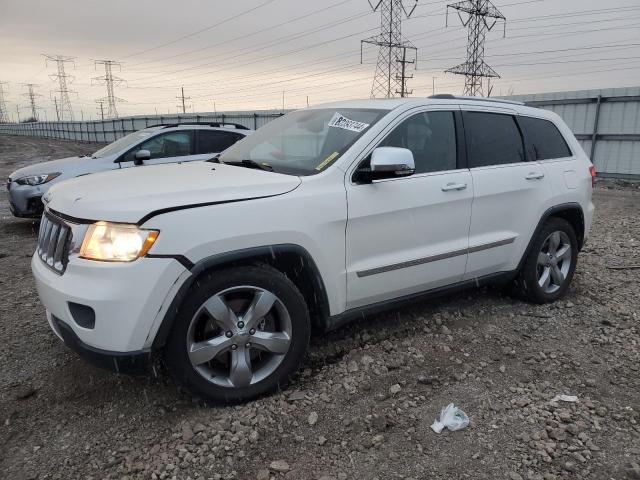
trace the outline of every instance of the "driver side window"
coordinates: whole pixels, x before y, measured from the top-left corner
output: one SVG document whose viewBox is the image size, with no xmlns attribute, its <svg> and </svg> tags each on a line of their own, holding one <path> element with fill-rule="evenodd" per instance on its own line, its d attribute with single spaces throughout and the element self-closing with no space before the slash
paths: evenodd
<svg viewBox="0 0 640 480">
<path fill-rule="evenodd" d="M 453 170 L 457 169 L 457 150 L 454 114 L 450 111 L 432 111 L 416 114 L 406 119 L 391 132 L 379 145 L 406 148 L 412 151 L 416 167 L 415 174 L 440 171 Z"/>
<path fill-rule="evenodd" d="M 162 158 L 174 157 L 191 155 L 192 149 L 192 131 L 174 131 L 158 135 L 140 144 L 126 154 L 121 161 L 133 161 L 136 152 L 140 150 L 149 150 L 152 160 Z"/>
</svg>

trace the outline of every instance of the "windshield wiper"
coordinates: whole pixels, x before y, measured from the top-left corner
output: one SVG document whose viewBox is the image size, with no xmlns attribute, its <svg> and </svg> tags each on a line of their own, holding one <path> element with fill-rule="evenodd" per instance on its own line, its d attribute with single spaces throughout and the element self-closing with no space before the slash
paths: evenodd
<svg viewBox="0 0 640 480">
<path fill-rule="evenodd" d="M 239 166 L 273 172 L 273 167 L 265 162 L 260 163 L 250 159 L 245 159 L 238 161 L 232 161 L 220 162 L 226 164 Z"/>
<path fill-rule="evenodd" d="M 219 158 L 221 154 L 222 153 L 217 153 L 211 158 L 207 160 L 206 161 L 206 162 L 213 163 L 220 163 Z"/>
</svg>

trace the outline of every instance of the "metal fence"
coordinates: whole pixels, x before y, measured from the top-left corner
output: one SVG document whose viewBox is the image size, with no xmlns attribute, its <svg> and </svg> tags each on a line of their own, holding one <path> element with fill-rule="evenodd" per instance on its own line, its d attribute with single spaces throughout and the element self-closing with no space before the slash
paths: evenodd
<svg viewBox="0 0 640 480">
<path fill-rule="evenodd" d="M 251 129 L 257 129 L 275 118 L 282 116 L 283 112 L 263 111 L 239 112 L 208 113 L 177 115 L 136 116 L 96 121 L 40 122 L 0 124 L 0 134 L 32 136 L 36 137 L 61 139 L 78 141 L 108 143 L 140 129 L 160 124 L 211 123 L 234 123 L 243 125 Z"/>
<path fill-rule="evenodd" d="M 576 91 L 514 96 L 507 98 L 524 102 L 528 105 L 551 110 L 561 116 L 571 129 L 594 164 L 599 176 L 625 178 L 640 178 L 640 87 Z"/>
</svg>

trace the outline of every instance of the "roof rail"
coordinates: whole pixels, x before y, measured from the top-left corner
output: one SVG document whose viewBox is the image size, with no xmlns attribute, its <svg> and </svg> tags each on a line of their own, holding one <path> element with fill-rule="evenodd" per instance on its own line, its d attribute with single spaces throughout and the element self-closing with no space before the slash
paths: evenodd
<svg viewBox="0 0 640 480">
<path fill-rule="evenodd" d="M 498 103 L 502 103 L 518 105 L 525 105 L 525 103 L 523 102 L 508 100 L 504 99 L 483 97 L 461 96 L 457 96 L 450 94 L 437 94 L 427 97 L 430 99 L 454 99 L 463 100 L 480 101 Z"/>
<path fill-rule="evenodd" d="M 186 122 L 182 123 L 170 123 L 151 125 L 147 128 L 159 127 L 168 128 L 188 125 L 192 126 L 194 125 L 215 127 L 216 128 L 230 128 L 242 130 L 250 130 L 249 128 L 243 125 L 235 123 L 225 122 L 224 123 L 218 122 Z"/>
</svg>

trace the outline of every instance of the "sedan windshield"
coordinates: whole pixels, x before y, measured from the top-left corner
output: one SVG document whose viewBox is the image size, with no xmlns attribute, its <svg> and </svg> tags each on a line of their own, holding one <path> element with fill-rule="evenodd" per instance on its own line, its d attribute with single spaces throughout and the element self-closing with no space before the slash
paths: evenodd
<svg viewBox="0 0 640 480">
<path fill-rule="evenodd" d="M 338 108 L 338 109 L 309 109 L 292 112 L 269 123 L 227 150 L 219 157 L 219 162 L 253 168 L 260 168 L 281 173 L 300 175 L 312 175 L 323 171 L 339 158 L 345 151 L 388 111 L 375 109 Z"/>
<path fill-rule="evenodd" d="M 92 158 L 102 158 L 120 152 L 149 137 L 154 133 L 154 130 L 146 129 L 129 134 L 93 153 Z"/>
</svg>

